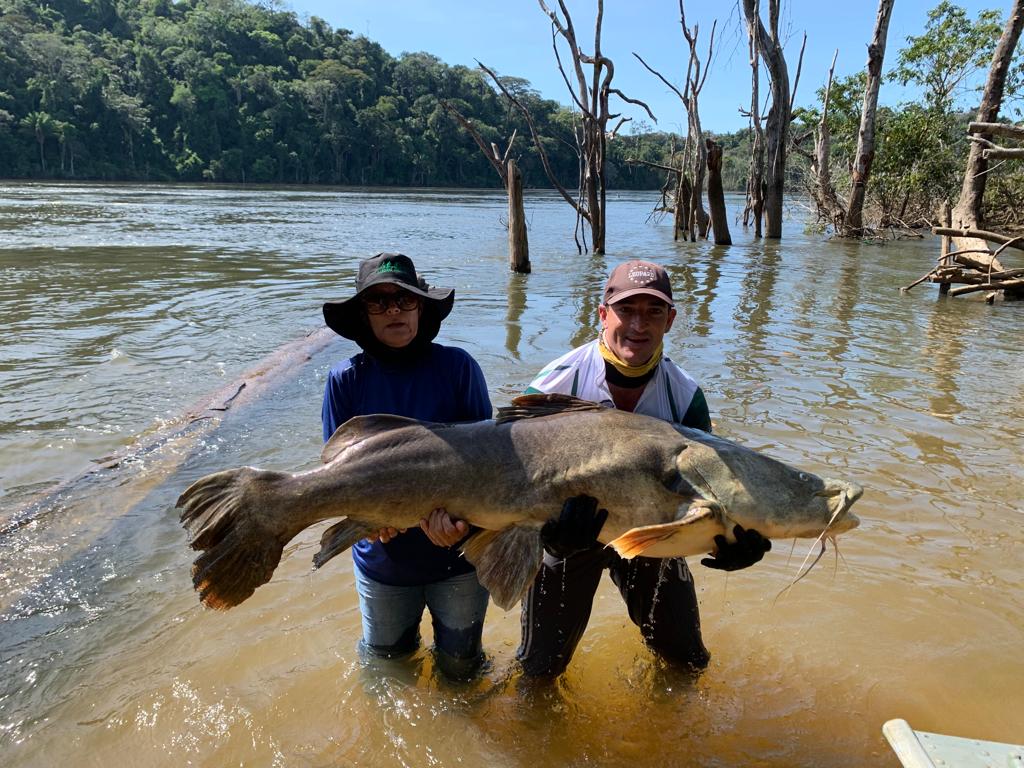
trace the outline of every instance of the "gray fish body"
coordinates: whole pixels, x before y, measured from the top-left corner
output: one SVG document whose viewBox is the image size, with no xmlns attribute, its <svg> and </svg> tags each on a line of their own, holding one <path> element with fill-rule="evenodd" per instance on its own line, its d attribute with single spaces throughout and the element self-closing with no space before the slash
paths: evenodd
<svg viewBox="0 0 1024 768">
<path fill-rule="evenodd" d="M 861 493 L 856 485 L 819 479 L 729 441 L 645 416 L 595 406 L 560 396 L 528 396 L 516 399 L 522 418 L 454 425 L 433 424 L 392 416 L 357 417 L 342 425 L 323 450 L 324 465 L 298 475 L 244 468 L 200 478 L 178 501 L 195 549 L 203 550 L 192 571 L 204 604 L 225 608 L 239 603 L 270 578 L 284 545 L 300 531 L 325 519 L 346 518 L 324 534 L 318 566 L 372 531 L 385 527 L 412 528 L 438 506 L 481 529 L 463 549 L 497 604 L 506 608 L 517 602 L 534 577 L 542 556 L 539 531 L 544 522 L 558 515 L 565 499 L 580 494 L 594 495 L 609 514 L 599 538 L 625 556 L 667 557 L 701 554 L 715 549 L 714 535 L 732 536 L 733 524 L 755 529 L 770 538 L 811 537 L 848 530 L 859 522 L 847 509 Z"/>
</svg>

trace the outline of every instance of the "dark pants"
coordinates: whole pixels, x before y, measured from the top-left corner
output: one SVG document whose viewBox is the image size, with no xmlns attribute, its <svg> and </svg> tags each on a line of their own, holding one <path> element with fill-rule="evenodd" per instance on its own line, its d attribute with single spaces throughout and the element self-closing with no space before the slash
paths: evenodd
<svg viewBox="0 0 1024 768">
<path fill-rule="evenodd" d="M 626 604 L 630 618 L 640 629 L 645 642 L 655 652 L 672 663 L 703 669 L 711 657 L 702 642 L 697 601 L 692 577 L 684 558 L 660 559 L 638 557 L 628 560 L 619 557 L 611 548 L 599 546 L 562 560 L 545 553 L 542 568 L 522 603 L 522 638 L 517 657 L 527 675 L 559 675 L 567 667 L 588 623 L 594 598 L 603 570 L 608 569 Z"/>
</svg>

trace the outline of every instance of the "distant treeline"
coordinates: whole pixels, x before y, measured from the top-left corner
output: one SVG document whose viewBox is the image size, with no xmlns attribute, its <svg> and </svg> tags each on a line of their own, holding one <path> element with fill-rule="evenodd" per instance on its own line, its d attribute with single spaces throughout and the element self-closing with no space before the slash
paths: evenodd
<svg viewBox="0 0 1024 768">
<path fill-rule="evenodd" d="M 477 69 L 448 65 L 426 52 L 393 57 L 375 42 L 312 17 L 304 24 L 294 14 L 237 0 L 0 0 L 0 177 L 20 178 L 494 187 L 500 180 L 471 138 L 440 106 L 445 98 L 473 121 L 484 138 L 502 145 L 518 130 L 514 151 L 529 186 L 549 186 L 524 123 Z M 540 97 L 526 80 L 509 76 L 502 81 L 528 105 L 557 175 L 571 189 L 579 172 L 569 108 Z M 631 157 L 665 163 L 680 139 L 664 132 L 618 136 L 609 143 L 608 178 L 611 189 L 657 188 L 664 183 L 664 173 L 624 162 Z M 743 189 L 747 154 L 727 153 L 726 186 Z M 728 147 L 745 141 L 744 135 L 722 137 Z"/>
</svg>

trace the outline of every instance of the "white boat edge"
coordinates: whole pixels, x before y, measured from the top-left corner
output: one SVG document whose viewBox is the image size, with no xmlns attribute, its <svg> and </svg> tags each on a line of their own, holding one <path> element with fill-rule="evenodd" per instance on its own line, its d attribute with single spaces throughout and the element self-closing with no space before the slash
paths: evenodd
<svg viewBox="0 0 1024 768">
<path fill-rule="evenodd" d="M 882 731 L 904 768 L 943 768 L 950 765 L 959 768 L 1024 768 L 1024 746 L 916 731 L 904 719 L 891 719 L 883 725 Z"/>
</svg>

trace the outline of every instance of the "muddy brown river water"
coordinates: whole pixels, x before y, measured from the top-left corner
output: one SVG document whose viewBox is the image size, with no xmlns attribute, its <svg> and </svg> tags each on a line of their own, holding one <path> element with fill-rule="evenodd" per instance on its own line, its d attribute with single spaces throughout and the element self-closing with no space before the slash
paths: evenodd
<svg viewBox="0 0 1024 768">
<path fill-rule="evenodd" d="M 607 257 L 577 255 L 568 206 L 546 193 L 526 197 L 534 274 L 516 277 L 506 270 L 503 196 L 489 192 L 0 184 L 0 749 L 3 765 L 558 766 L 898 766 L 880 731 L 885 720 L 905 717 L 916 729 L 1007 742 L 1024 743 L 1024 307 L 939 298 L 931 285 L 897 291 L 930 268 L 938 251 L 934 240 L 834 244 L 806 231 L 800 205 L 792 204 L 782 242 L 756 241 L 733 221 L 733 247 L 673 242 L 669 222 L 647 220 L 654 194 L 612 195 Z M 327 369 L 354 349 L 338 338 L 212 428 L 158 444 L 116 467 L 81 477 L 98 460 L 127 451 L 280 347 L 321 326 L 320 304 L 351 293 L 357 259 L 384 250 L 407 252 L 432 282 L 455 287 L 458 300 L 438 340 L 466 348 L 482 363 L 495 405 L 506 404 L 547 361 L 596 334 L 596 301 L 609 268 L 634 256 L 663 263 L 675 282 L 679 315 L 665 346 L 705 387 L 717 432 L 814 472 L 854 480 L 866 489 L 855 510 L 863 523 L 784 596 L 808 548 L 779 540 L 762 565 L 727 576 L 693 564 L 711 665 L 696 678 L 665 668 L 644 648 L 610 581 L 601 586 L 589 628 L 567 673 L 554 685 L 530 684 L 514 668 L 520 616 L 490 606 L 484 637 L 489 666 L 472 684 L 439 680 L 426 650 L 407 663 L 364 664 L 354 650 L 360 631 L 350 558 L 338 557 L 320 572 L 309 571 L 321 529 L 308 530 L 289 546 L 273 581 L 227 614 L 203 610 L 190 587 L 190 554 L 173 505 L 179 492 L 201 474 L 242 463 L 292 470 L 313 466 L 320 450 L 319 406 Z"/>
</svg>

